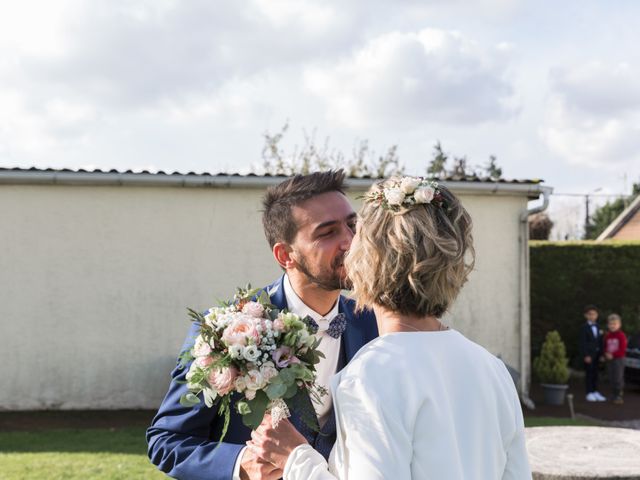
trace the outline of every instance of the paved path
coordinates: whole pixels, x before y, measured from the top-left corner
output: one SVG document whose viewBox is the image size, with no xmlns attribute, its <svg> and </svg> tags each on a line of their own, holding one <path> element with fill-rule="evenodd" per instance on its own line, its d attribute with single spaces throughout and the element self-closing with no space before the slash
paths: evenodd
<svg viewBox="0 0 640 480">
<path fill-rule="evenodd" d="M 640 431 L 619 428 L 601 427 L 534 427 L 526 429 L 527 447 L 535 480 L 591 480 L 604 479 L 627 480 L 640 480 Z"/>
</svg>

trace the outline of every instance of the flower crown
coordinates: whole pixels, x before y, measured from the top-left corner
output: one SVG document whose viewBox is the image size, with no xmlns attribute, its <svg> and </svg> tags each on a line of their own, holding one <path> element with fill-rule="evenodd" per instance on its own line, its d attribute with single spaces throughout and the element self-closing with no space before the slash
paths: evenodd
<svg viewBox="0 0 640 480">
<path fill-rule="evenodd" d="M 422 177 L 412 177 L 407 176 L 399 178 L 391 178 L 383 184 L 381 190 L 370 192 L 359 197 L 368 203 L 378 203 L 382 208 L 399 212 L 403 206 L 404 208 L 420 204 L 432 204 L 438 207 L 444 207 L 444 199 L 439 189 L 436 181 L 426 179 Z"/>
</svg>

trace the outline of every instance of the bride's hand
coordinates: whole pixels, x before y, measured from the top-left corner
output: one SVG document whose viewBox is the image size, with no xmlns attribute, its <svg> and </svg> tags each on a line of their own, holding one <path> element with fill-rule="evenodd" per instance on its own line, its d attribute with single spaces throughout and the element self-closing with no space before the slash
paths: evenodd
<svg viewBox="0 0 640 480">
<path fill-rule="evenodd" d="M 273 428 L 270 414 L 266 414 L 261 424 L 256 430 L 251 433 L 252 440 L 247 443 L 248 448 L 259 457 L 271 463 L 280 469 L 284 469 L 287 460 L 291 452 L 300 445 L 308 443 L 304 436 L 298 432 L 288 419 L 284 419 L 279 422 L 277 428 Z"/>
</svg>

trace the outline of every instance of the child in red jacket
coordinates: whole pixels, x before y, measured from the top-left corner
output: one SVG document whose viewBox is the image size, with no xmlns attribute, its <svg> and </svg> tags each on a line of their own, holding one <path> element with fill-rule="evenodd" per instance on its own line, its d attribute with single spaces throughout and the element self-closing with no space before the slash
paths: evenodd
<svg viewBox="0 0 640 480">
<path fill-rule="evenodd" d="M 624 358 L 626 353 L 627 343 L 627 339 L 621 328 L 622 323 L 621 318 L 618 314 L 613 313 L 608 316 L 607 321 L 608 331 L 604 338 L 604 352 L 608 365 L 608 372 L 609 380 L 613 390 L 613 403 L 618 404 L 623 404 L 624 372 Z"/>
</svg>

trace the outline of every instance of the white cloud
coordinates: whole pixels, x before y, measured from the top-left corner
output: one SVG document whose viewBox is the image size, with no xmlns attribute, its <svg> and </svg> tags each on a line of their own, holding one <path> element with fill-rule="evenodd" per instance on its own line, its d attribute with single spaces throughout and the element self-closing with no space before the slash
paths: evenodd
<svg viewBox="0 0 640 480">
<path fill-rule="evenodd" d="M 51 102 L 39 111 L 33 111 L 27 106 L 28 102 L 24 95 L 14 91 L 0 92 L 0 105 L 2 109 L 2 115 L 0 115 L 0 151 L 4 158 L 15 161 L 26 156 L 55 155 L 57 147 L 67 144 L 74 135 L 69 135 L 68 129 L 74 129 L 75 120 L 82 116 L 81 108 L 68 106 L 55 101 Z"/>
<path fill-rule="evenodd" d="M 18 2 L 8 2 L 0 8 L 0 49 L 3 59 L 16 58 L 18 54 L 25 54 L 43 56 L 48 56 L 60 54 L 65 46 L 64 38 L 65 34 L 63 27 L 64 22 L 78 6 L 78 0 L 58 0 L 51 2 L 45 2 L 38 0 L 25 0 Z"/>
<path fill-rule="evenodd" d="M 601 62 L 591 62 L 579 66 L 558 68 L 551 71 L 550 79 L 551 89 L 548 101 L 545 126 L 541 130 L 542 137 L 551 150 L 573 164 L 616 169 L 637 162 L 640 158 L 640 85 L 637 80 L 640 74 L 640 69 L 626 63 L 609 64 Z"/>
<path fill-rule="evenodd" d="M 513 89 L 507 78 L 508 50 L 504 45 L 484 48 L 457 32 L 432 29 L 424 29 L 416 33 L 388 33 L 373 39 L 351 56 L 336 63 L 323 63 L 307 68 L 304 81 L 310 92 L 323 98 L 327 105 L 327 116 L 330 121 L 356 128 L 382 124 L 403 125 L 428 122 L 461 123 L 469 124 L 502 119 L 514 114 Z"/>
<path fill-rule="evenodd" d="M 351 10 L 338 11 L 335 6 L 309 1 L 278 0 L 274 3 L 261 0 L 240 0 L 236 2 L 211 2 L 207 0 L 177 1 L 173 0 L 153 1 L 97 0 L 77 3 L 73 9 L 46 9 L 50 17 L 42 30 L 39 23 L 30 25 L 34 7 L 20 8 L 9 21 L 0 7 L 0 26 L 17 25 L 0 36 L 0 86 L 4 88 L 28 88 L 38 93 L 32 101 L 37 102 L 51 96 L 80 97 L 105 109 L 125 110 L 143 108 L 151 104 L 194 94 L 213 93 L 231 79 L 297 64 L 345 48 L 353 39 Z M 55 54 L 47 49 L 48 44 L 55 46 Z"/>
<path fill-rule="evenodd" d="M 640 70 L 627 63 L 608 64 L 601 62 L 591 62 L 571 69 L 563 68 L 556 68 L 551 71 L 551 82 L 552 90 L 564 98 L 568 107 L 580 113 L 585 113 L 607 117 L 613 114 L 622 114 L 635 111 L 640 107 L 640 83 L 638 77 Z"/>
<path fill-rule="evenodd" d="M 340 13 L 335 7 L 330 5 L 330 2 L 322 3 L 300 0 L 253 0 L 253 4 L 257 7 L 258 11 L 271 22 L 271 24 L 278 28 L 288 28 L 297 24 L 309 33 L 315 34 L 320 33 L 327 33 L 334 29 L 334 24 L 342 22 Z"/>
</svg>

